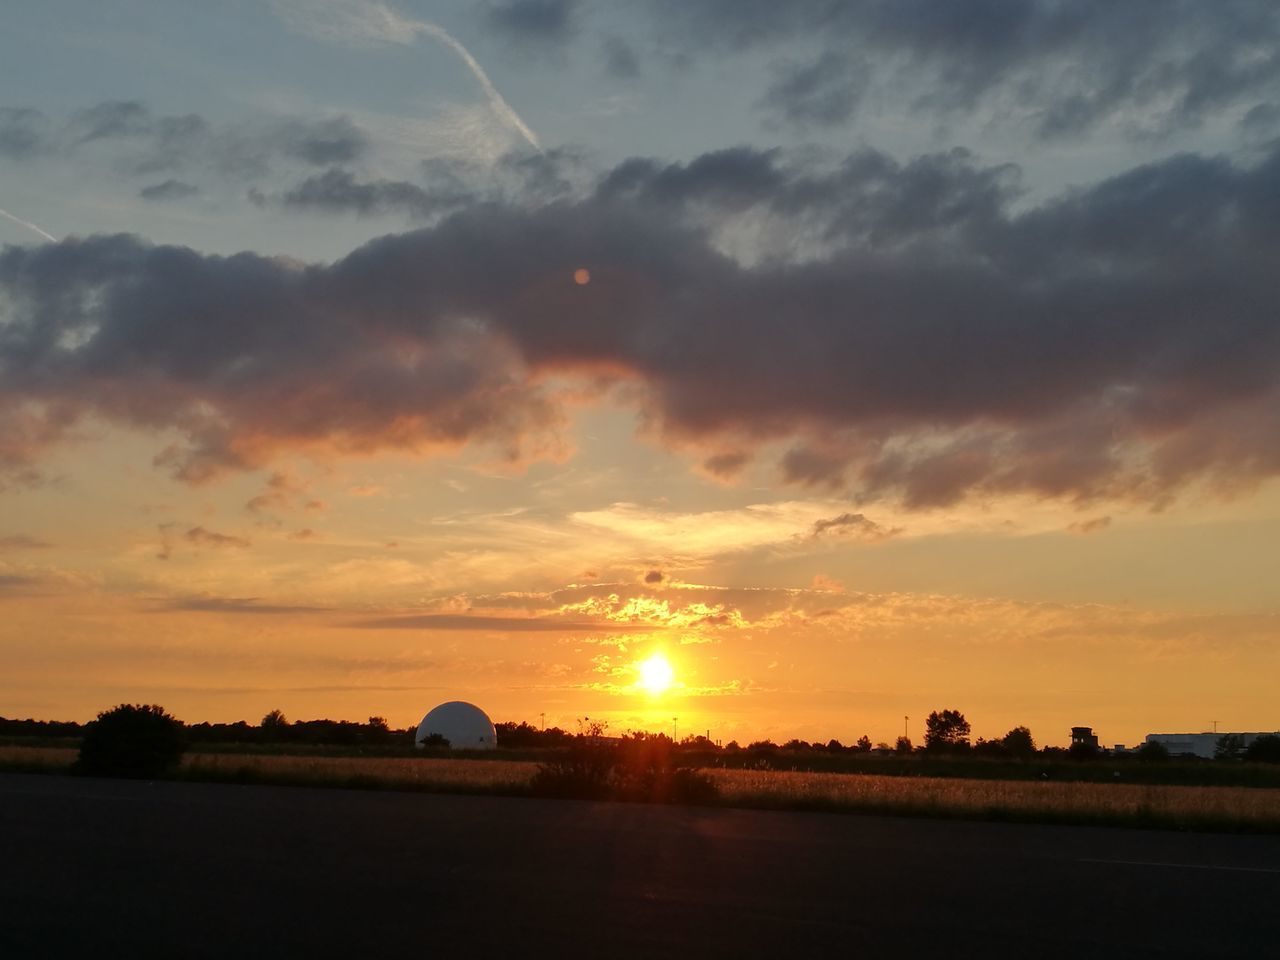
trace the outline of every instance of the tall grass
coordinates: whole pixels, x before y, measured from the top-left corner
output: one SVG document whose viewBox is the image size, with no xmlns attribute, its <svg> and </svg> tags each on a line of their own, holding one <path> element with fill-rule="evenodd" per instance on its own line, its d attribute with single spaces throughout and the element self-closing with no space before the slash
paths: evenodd
<svg viewBox="0 0 1280 960">
<path fill-rule="evenodd" d="M 12 772 L 65 772 L 77 758 L 78 748 L 59 747 L 0 745 L 0 769 Z"/>
<path fill-rule="evenodd" d="M 523 793 L 537 766 L 531 762 L 418 757 L 376 758 L 226 754 L 192 754 L 185 757 L 178 774 L 181 779 L 284 783 L 301 785 L 365 787 L 410 790 L 489 793 Z"/>
<path fill-rule="evenodd" d="M 1111 783 L 993 780 L 703 768 L 719 792 L 720 805 L 761 808 L 1070 823 L 1083 823 L 1192 829 L 1280 832 L 1280 790 L 1243 787 L 1213 787 Z M 409 757 L 337 757 L 200 753 L 186 755 L 176 776 L 182 779 L 473 793 L 527 794 L 538 764 L 526 761 Z M 76 758 L 75 749 L 0 746 L 0 770 L 65 772 Z"/>
<path fill-rule="evenodd" d="M 1238 787 L 1198 787 L 1079 782 L 966 780 L 951 778 L 913 778 L 756 770 L 708 770 L 725 803 L 743 806 L 1057 822 L 1163 826 L 1186 829 L 1200 828 L 1280 831 L 1280 791 Z"/>
</svg>

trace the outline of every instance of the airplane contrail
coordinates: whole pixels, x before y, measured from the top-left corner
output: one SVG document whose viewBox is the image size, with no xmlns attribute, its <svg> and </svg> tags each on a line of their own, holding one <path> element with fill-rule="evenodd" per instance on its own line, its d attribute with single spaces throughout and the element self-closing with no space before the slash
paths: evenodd
<svg viewBox="0 0 1280 960">
<path fill-rule="evenodd" d="M 57 243 L 58 239 L 35 224 L 26 220 L 20 218 L 0 207 L 0 215 L 36 233 L 51 242 Z"/>
<path fill-rule="evenodd" d="M 515 128 L 532 147 L 541 152 L 540 144 L 536 135 L 526 124 L 495 87 L 482 67 L 464 45 L 443 28 L 425 21 L 418 21 L 413 23 L 417 30 L 428 35 L 449 47 L 463 60 L 483 89 L 495 113 Z"/>
<path fill-rule="evenodd" d="M 371 41 L 410 46 L 419 35 L 426 35 L 447 47 L 460 58 L 480 85 L 493 112 L 536 150 L 542 151 L 536 135 L 498 91 L 483 68 L 467 48 L 444 28 L 432 22 L 406 18 L 380 0 L 273 0 L 273 7 L 289 26 L 321 39 L 331 41 Z"/>
</svg>

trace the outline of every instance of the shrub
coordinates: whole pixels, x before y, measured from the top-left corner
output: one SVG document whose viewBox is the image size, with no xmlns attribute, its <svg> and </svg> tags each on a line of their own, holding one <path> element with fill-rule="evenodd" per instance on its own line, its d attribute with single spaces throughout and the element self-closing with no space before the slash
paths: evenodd
<svg viewBox="0 0 1280 960">
<path fill-rule="evenodd" d="M 614 764 L 613 748 L 593 737 L 579 737 L 559 755 L 540 764 L 529 785 L 534 795 L 588 799 L 604 799 L 609 795 L 611 776 Z"/>
<path fill-rule="evenodd" d="M 178 765 L 185 747 L 182 724 L 158 705 L 123 704 L 99 714 L 96 720 L 87 726 L 75 768 L 78 772 L 90 775 L 149 779 L 160 776 Z"/>
<path fill-rule="evenodd" d="M 1245 759 L 1252 762 L 1275 763 L 1280 763 L 1280 736 L 1274 735 L 1264 735 L 1256 738 L 1245 751 Z"/>
<path fill-rule="evenodd" d="M 1170 753 L 1167 747 L 1161 742 L 1152 740 L 1144 742 L 1137 750 L 1137 758 L 1143 762 L 1162 762 L 1170 759 Z"/>
<path fill-rule="evenodd" d="M 667 737 L 638 734 L 620 741 L 606 741 L 596 737 L 581 737 L 561 755 L 540 765 L 530 783 L 531 791 L 537 795 L 589 799 L 613 799 L 652 803 L 707 803 L 715 799 L 718 792 L 709 777 L 693 768 L 678 766 L 674 745 Z"/>
</svg>

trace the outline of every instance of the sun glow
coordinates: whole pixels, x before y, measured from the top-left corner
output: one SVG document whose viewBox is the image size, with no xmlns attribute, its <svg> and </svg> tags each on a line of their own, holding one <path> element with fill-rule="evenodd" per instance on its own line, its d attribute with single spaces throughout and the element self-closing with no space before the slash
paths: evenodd
<svg viewBox="0 0 1280 960">
<path fill-rule="evenodd" d="M 636 664 L 638 675 L 637 685 L 653 696 L 662 694 L 672 686 L 674 679 L 674 670 L 669 661 L 662 654 L 654 654 L 647 659 Z"/>
</svg>

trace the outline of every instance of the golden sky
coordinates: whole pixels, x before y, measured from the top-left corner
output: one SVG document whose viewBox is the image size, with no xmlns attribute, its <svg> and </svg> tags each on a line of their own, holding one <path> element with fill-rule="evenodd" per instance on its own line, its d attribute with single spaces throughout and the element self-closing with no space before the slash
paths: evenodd
<svg viewBox="0 0 1280 960">
<path fill-rule="evenodd" d="M 1280 527 L 1277 493 L 1270 487 L 1233 501 L 1188 499 L 1158 511 L 1129 504 L 1082 509 L 1018 497 L 919 512 L 881 503 L 854 510 L 838 496 L 802 496 L 745 478 L 728 485 L 692 470 L 690 458 L 634 436 L 617 412 L 582 417 L 565 461 L 505 471 L 462 457 L 300 460 L 192 488 L 150 468 L 154 438 L 106 430 L 58 453 L 46 485 L 6 492 L 10 532 L 0 543 L 4 715 L 85 719 L 116 701 L 157 701 L 188 721 L 255 719 L 274 707 L 295 718 L 384 716 L 406 727 L 439 701 L 461 697 L 480 704 L 495 717 L 574 728 L 581 717 L 609 720 L 610 728 L 709 732 L 717 739 L 893 739 L 907 725 L 917 741 L 929 710 L 959 707 L 983 737 L 1026 723 L 1043 743 L 1063 742 L 1071 725 L 1092 724 L 1107 742 L 1132 743 L 1156 729 L 1269 728 L 1277 625 L 1267 560 Z M 658 697 L 638 686 L 637 664 L 657 651 L 673 664 L 676 684 Z"/>
<path fill-rule="evenodd" d="M 83 720 L 120 701 L 158 702 L 185 720 L 383 716 L 406 727 L 443 699 L 471 699 L 498 719 L 707 733 L 722 739 L 891 740 L 938 708 L 962 709 L 980 737 L 1028 724 L 1042 743 L 1064 743 L 1071 725 L 1091 725 L 1112 745 L 1158 731 L 1275 730 L 1280 722 L 1269 680 L 1280 672 L 1274 553 L 1280 537 L 1280 342 L 1275 275 L 1280 256 L 1280 8 L 1271 0 L 1185 4 L 1177 17 L 1135 17 L 1129 4 L 989 4 L 827 3 L 301 0 L 226 5 L 13 1 L 0 45 L 0 715 Z M 638 685 L 639 665 L 661 654 L 675 675 L 662 693 Z"/>
</svg>

